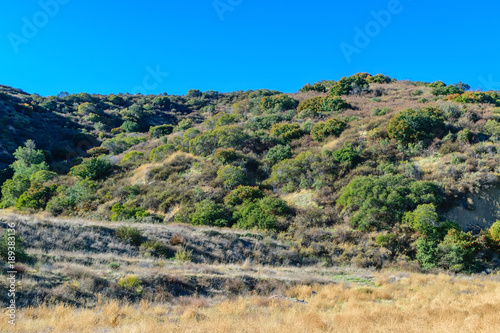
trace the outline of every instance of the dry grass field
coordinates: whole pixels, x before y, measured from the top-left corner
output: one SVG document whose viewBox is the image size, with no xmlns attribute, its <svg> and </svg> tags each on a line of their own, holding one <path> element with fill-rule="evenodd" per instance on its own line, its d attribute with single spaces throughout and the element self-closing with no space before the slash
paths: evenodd
<svg viewBox="0 0 500 333">
<path fill-rule="evenodd" d="M 297 286 L 288 290 L 285 297 L 279 299 L 260 296 L 249 296 L 229 299 L 180 298 L 169 304 L 156 304 L 145 302 L 134 304 L 121 304 L 115 301 L 99 303 L 95 308 L 85 309 L 62 305 L 26 308 L 19 311 L 17 327 L 13 328 L 2 325 L 2 332 L 73 332 L 214 332 L 380 332 L 500 332 L 498 316 L 500 312 L 500 279 L 495 276 L 477 277 L 411 274 L 387 272 L 377 274 L 374 285 L 370 286 L 353 283 L 339 283 L 320 286 Z M 304 299 L 306 303 L 294 302 L 295 298 Z"/>
</svg>

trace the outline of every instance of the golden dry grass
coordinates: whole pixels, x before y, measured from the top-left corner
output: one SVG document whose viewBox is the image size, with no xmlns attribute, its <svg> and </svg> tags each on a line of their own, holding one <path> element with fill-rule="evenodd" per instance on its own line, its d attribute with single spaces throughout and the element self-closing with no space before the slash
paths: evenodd
<svg viewBox="0 0 500 333">
<path fill-rule="evenodd" d="M 38 307 L 20 310 L 17 325 L 14 329 L 2 325 L 2 332 L 203 332 L 276 332 L 445 332 L 500 332 L 500 322 L 497 317 L 500 312 L 500 282 L 485 278 L 455 278 L 445 275 L 424 275 L 420 274 L 392 276 L 388 274 L 380 274 L 376 286 L 333 284 L 321 287 L 299 286 L 289 290 L 286 296 L 306 299 L 307 304 L 273 300 L 269 298 L 253 296 L 224 301 L 211 305 L 203 299 L 193 299 L 188 302 L 179 302 L 175 305 L 142 303 L 136 305 L 112 303 L 102 304 L 93 309 L 78 309 L 63 305 Z"/>
</svg>

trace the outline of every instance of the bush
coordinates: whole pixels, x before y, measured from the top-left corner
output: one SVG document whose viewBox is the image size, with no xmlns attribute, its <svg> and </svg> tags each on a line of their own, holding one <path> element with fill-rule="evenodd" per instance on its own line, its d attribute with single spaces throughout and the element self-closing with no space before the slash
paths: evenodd
<svg viewBox="0 0 500 333">
<path fill-rule="evenodd" d="M 379 74 L 372 76 L 370 75 L 366 78 L 368 83 L 377 83 L 381 84 L 394 82 L 396 80 L 394 80 L 388 76 L 384 76 L 383 74 Z"/>
<path fill-rule="evenodd" d="M 145 154 L 141 152 L 135 151 L 131 151 L 127 153 L 126 153 L 123 158 L 121 162 L 124 163 L 131 162 L 135 162 L 144 158 Z"/>
<path fill-rule="evenodd" d="M 279 123 L 284 120 L 283 116 L 276 114 L 272 114 L 274 115 L 268 115 L 250 118 L 245 124 L 245 128 L 247 128 L 251 130 L 265 130 L 269 129 L 275 124 Z"/>
<path fill-rule="evenodd" d="M 159 138 L 168 135 L 172 133 L 174 129 L 174 126 L 166 124 L 162 124 L 164 125 L 154 126 L 150 127 L 149 132 L 150 139 L 151 138 Z"/>
<path fill-rule="evenodd" d="M 30 180 L 32 182 L 44 183 L 49 181 L 57 177 L 57 173 L 45 170 L 41 170 L 31 175 Z"/>
<path fill-rule="evenodd" d="M 221 227 L 227 227 L 231 225 L 231 221 L 229 213 L 224 206 L 217 204 L 210 200 L 207 199 L 200 202 L 195 205 L 195 211 L 191 217 L 191 223 L 194 225 L 207 225 Z"/>
<path fill-rule="evenodd" d="M 235 206 L 240 205 L 247 201 L 255 202 L 259 199 L 263 198 L 264 194 L 258 187 L 244 186 L 239 186 L 232 191 L 226 196 L 224 200 L 226 205 L 231 206 Z"/>
<path fill-rule="evenodd" d="M 336 151 L 332 154 L 336 162 L 343 164 L 344 163 L 353 166 L 359 162 L 360 158 L 361 157 L 359 153 L 356 149 L 352 148 L 352 145 L 348 145 Z"/>
<path fill-rule="evenodd" d="M 303 134 L 299 124 L 295 123 L 280 123 L 272 126 L 270 133 L 270 135 L 275 137 L 285 142 L 289 142 L 295 139 L 300 138 Z"/>
<path fill-rule="evenodd" d="M 134 246 L 140 246 L 142 243 L 144 238 L 141 230 L 138 229 L 133 227 L 127 226 L 122 226 L 118 228 L 117 228 L 115 232 L 116 236 L 123 241 L 129 243 Z"/>
<path fill-rule="evenodd" d="M 96 106 L 92 103 L 85 102 L 87 103 L 80 104 L 78 107 L 78 111 L 77 109 L 78 114 L 83 115 L 87 115 L 91 113 L 96 113 L 97 111 L 97 110 Z"/>
<path fill-rule="evenodd" d="M 498 140 L 500 137 L 500 122 L 499 122 L 495 120 L 491 119 L 487 121 L 485 125 L 485 132 L 493 137 L 493 139 Z"/>
<path fill-rule="evenodd" d="M 361 230 L 379 229 L 390 228 L 401 221 L 405 213 L 414 209 L 419 205 L 428 203 L 437 204 L 441 202 L 438 186 L 430 182 L 418 181 L 413 180 L 400 175 L 386 175 L 381 177 L 370 176 L 358 177 L 353 180 L 341 190 L 341 195 L 337 201 L 337 204 L 343 207 L 345 211 L 350 211 L 350 216 L 351 224 L 355 227 Z"/>
<path fill-rule="evenodd" d="M 332 113 L 333 112 L 341 112 L 347 109 L 353 108 L 352 106 L 340 97 L 332 97 L 328 96 L 326 97 L 315 97 L 302 101 L 299 105 L 297 109 L 299 112 L 309 110 L 314 114 L 322 112 Z"/>
<path fill-rule="evenodd" d="M 487 237 L 490 241 L 493 246 L 497 249 L 500 249 L 500 221 L 496 221 L 489 229 L 488 232 Z"/>
<path fill-rule="evenodd" d="M 126 120 L 121 126 L 121 127 L 125 132 L 130 133 L 135 132 L 139 132 L 141 128 L 139 124 L 133 121 Z"/>
<path fill-rule="evenodd" d="M 391 120 L 388 127 L 388 132 L 390 137 L 397 140 L 403 144 L 416 143 L 423 140 L 432 138 L 435 134 L 434 131 L 444 128 L 444 120 L 442 111 L 432 107 L 419 110 L 408 109 L 394 116 Z"/>
<path fill-rule="evenodd" d="M 249 138 L 248 134 L 244 133 L 242 128 L 237 126 L 222 126 L 210 131 L 205 132 L 193 139 L 189 141 L 189 150 L 192 154 L 204 156 L 207 156 L 211 154 L 218 148 L 230 148 L 241 149 Z"/>
<path fill-rule="evenodd" d="M 149 160 L 151 162 L 158 162 L 164 160 L 167 156 L 175 151 L 175 146 L 172 144 L 166 144 L 162 145 L 152 149 L 150 153 Z"/>
<path fill-rule="evenodd" d="M 500 100 L 499 96 L 495 93 L 489 92 L 466 92 L 458 96 L 457 94 L 447 96 L 446 99 L 449 100 L 453 100 L 456 102 L 466 104 L 471 103 L 480 104 L 478 103 L 488 104 L 492 104 L 496 106 L 500 106 Z"/>
<path fill-rule="evenodd" d="M 262 110 L 265 112 L 282 111 L 294 109 L 296 108 L 299 102 L 285 94 L 280 95 L 268 96 L 261 99 L 259 104 Z"/>
<path fill-rule="evenodd" d="M 102 147 L 95 147 L 88 150 L 87 149 L 87 154 L 92 157 L 98 157 L 102 155 L 108 155 L 110 152 L 108 148 Z"/>
<path fill-rule="evenodd" d="M 192 127 L 193 122 L 191 119 L 187 118 L 182 120 L 181 120 L 175 128 L 174 130 L 177 131 L 184 131 Z"/>
<path fill-rule="evenodd" d="M 285 192 L 293 192 L 297 189 L 302 188 L 304 189 L 311 188 L 319 189 L 328 184 L 332 184 L 337 172 L 337 164 L 332 156 L 326 152 L 317 152 L 307 151 L 300 154 L 293 159 L 287 159 L 277 163 L 272 168 L 272 172 L 269 179 L 264 182 Z"/>
<path fill-rule="evenodd" d="M 15 202 L 15 207 L 20 210 L 25 209 L 32 209 L 36 210 L 45 209 L 48 203 L 56 193 L 57 185 L 44 186 L 43 184 L 33 180 L 29 189 L 20 196 Z"/>
<path fill-rule="evenodd" d="M 339 136 L 344 130 L 346 126 L 346 122 L 333 118 L 323 122 L 321 122 L 315 125 L 311 131 L 311 135 L 314 140 L 319 141 L 323 140 L 331 136 Z"/>
<path fill-rule="evenodd" d="M 391 109 L 387 107 L 383 107 L 385 108 L 375 108 L 371 111 L 371 115 L 374 116 L 382 116 L 387 114 L 391 112 Z"/>
<path fill-rule="evenodd" d="M 167 259 L 173 257 L 175 253 L 165 244 L 161 242 L 157 241 L 147 241 L 143 243 L 142 243 L 140 247 L 140 250 L 145 254 L 156 257 L 162 257 Z"/>
<path fill-rule="evenodd" d="M 117 283 L 117 285 L 123 288 L 128 289 L 134 292 L 138 295 L 142 293 L 143 289 L 140 279 L 134 274 L 129 274 L 124 277 L 119 279 Z"/>
<path fill-rule="evenodd" d="M 241 155 L 237 153 L 235 149 L 231 148 L 226 149 L 222 148 L 216 150 L 215 155 L 215 160 L 220 163 L 224 165 L 229 164 L 239 159 Z"/>
<path fill-rule="evenodd" d="M 460 271 L 464 270 L 469 271 L 473 271 L 477 269 L 476 256 L 481 250 L 483 248 L 477 238 L 470 233 L 466 233 L 460 230 L 450 229 L 442 242 L 438 246 L 438 251 L 439 265 L 444 268 L 456 271 Z"/>
<path fill-rule="evenodd" d="M 339 81 L 334 84 L 330 89 L 330 95 L 335 96 L 339 96 L 353 94 L 358 94 L 368 89 L 369 83 L 367 80 L 368 74 L 364 73 L 359 73 L 349 77 L 344 77 Z"/>
<path fill-rule="evenodd" d="M 217 172 L 217 176 L 222 180 L 226 189 L 233 189 L 240 185 L 245 185 L 247 182 L 247 178 L 245 172 L 241 167 L 231 165 L 221 166 Z"/>
<path fill-rule="evenodd" d="M 111 218 L 110 216 L 111 221 L 122 221 L 135 220 L 139 222 L 143 220 L 146 216 L 147 217 L 151 215 L 147 212 L 146 212 L 144 208 L 140 207 L 134 207 L 122 205 L 118 203 L 112 206 L 112 213 Z"/>
<path fill-rule="evenodd" d="M 169 98 L 165 96 L 158 96 L 154 98 L 152 102 L 153 105 L 161 108 L 165 110 L 171 109 L 170 108 L 171 102 Z"/>
<path fill-rule="evenodd" d="M 265 159 L 271 166 L 283 160 L 291 158 L 293 156 L 291 147 L 288 145 L 276 145 L 276 146 L 270 149 L 266 155 Z"/>
<path fill-rule="evenodd" d="M 83 180 L 99 180 L 107 178 L 110 174 L 113 168 L 111 164 L 107 160 L 100 158 L 90 158 L 85 160 L 79 165 L 71 168 L 70 175 L 75 176 Z"/>
<path fill-rule="evenodd" d="M 2 208 L 7 208 L 15 205 L 16 199 L 20 197 L 23 193 L 29 189 L 31 184 L 27 176 L 21 175 L 14 175 L 12 179 L 6 180 L 2 186 L 2 200 L 1 204 Z"/>
<path fill-rule="evenodd" d="M 326 91 L 326 87 L 322 84 L 323 83 L 317 82 L 312 85 L 308 83 L 299 90 L 301 92 L 315 91 L 321 93 L 327 92 Z"/>
<path fill-rule="evenodd" d="M 140 143 L 147 141 L 147 139 L 139 136 L 122 133 L 113 138 L 107 140 L 102 143 L 102 147 L 106 148 L 114 154 L 119 154 Z"/>
<path fill-rule="evenodd" d="M 249 229 L 256 228 L 266 230 L 275 229 L 278 223 L 277 216 L 283 216 L 290 210 L 283 200 L 268 196 L 256 201 L 248 200 L 243 202 L 241 206 L 238 207 L 233 215 L 237 227 L 243 229 Z"/>
</svg>

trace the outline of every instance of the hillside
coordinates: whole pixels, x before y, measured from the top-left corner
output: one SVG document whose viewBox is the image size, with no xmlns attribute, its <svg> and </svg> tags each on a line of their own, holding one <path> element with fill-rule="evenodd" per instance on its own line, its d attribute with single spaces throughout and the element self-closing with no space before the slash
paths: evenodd
<svg viewBox="0 0 500 333">
<path fill-rule="evenodd" d="M 108 242 L 109 237 L 121 237 L 121 243 L 112 249 L 98 247 L 91 256 L 101 252 L 134 258 L 146 255 L 159 260 L 168 260 L 185 254 L 195 263 L 243 264 L 247 260 L 259 265 L 336 267 L 343 264 L 356 268 L 442 269 L 454 272 L 496 272 L 499 268 L 500 227 L 497 196 L 500 135 L 500 93 L 471 91 L 468 85 L 401 81 L 384 76 L 361 73 L 335 81 L 325 81 L 305 85 L 299 92 L 290 94 L 267 90 L 225 92 L 190 90 L 185 96 L 159 95 L 98 95 L 61 93 L 57 96 L 45 97 L 0 85 L 1 160 L 2 208 L 21 214 L 40 214 L 47 218 L 77 218 L 101 221 L 98 234 L 82 227 L 70 230 L 62 223 L 44 229 L 21 223 L 19 229 L 33 264 L 44 261 L 43 251 L 90 251 L 96 242 Z M 183 246 L 170 246 L 174 232 L 191 235 Z M 106 220 L 127 225 L 120 235 Z M 41 230 L 54 236 L 44 239 Z"/>
</svg>

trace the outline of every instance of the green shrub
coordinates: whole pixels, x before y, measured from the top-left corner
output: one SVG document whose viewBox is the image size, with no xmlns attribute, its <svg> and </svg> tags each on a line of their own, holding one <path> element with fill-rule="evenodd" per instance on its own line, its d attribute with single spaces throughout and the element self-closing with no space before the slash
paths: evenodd
<svg viewBox="0 0 500 333">
<path fill-rule="evenodd" d="M 140 207 L 134 207 L 123 205 L 118 203 L 112 206 L 112 210 L 111 221 L 120 221 L 135 220 L 139 222 L 143 220 L 146 216 L 147 217 L 151 215 L 147 212 L 146 212 L 144 208 Z"/>
<path fill-rule="evenodd" d="M 207 199 L 200 202 L 195 205 L 195 211 L 191 217 L 191 223 L 194 225 L 207 225 L 221 227 L 227 227 L 231 225 L 231 219 L 229 213 L 224 206 L 217 204 L 210 200 Z"/>
<path fill-rule="evenodd" d="M 285 94 L 277 95 L 263 97 L 259 104 L 262 110 L 265 112 L 282 111 L 294 109 L 296 108 L 299 102 Z"/>
<path fill-rule="evenodd" d="M 110 266 L 108 267 L 114 270 L 117 270 L 120 266 L 120 264 L 115 262 L 111 262 L 108 266 Z"/>
<path fill-rule="evenodd" d="M 121 126 L 121 127 L 124 131 L 128 133 L 139 132 L 141 128 L 140 126 L 137 122 L 126 120 Z"/>
<path fill-rule="evenodd" d="M 466 233 L 460 230 L 450 229 L 442 242 L 438 246 L 438 250 L 439 266 L 448 269 L 456 271 L 473 271 L 477 269 L 476 255 L 480 252 L 482 248 L 477 238 L 470 233 Z"/>
<path fill-rule="evenodd" d="M 131 151 L 127 153 L 126 153 L 123 158 L 121 162 L 124 163 L 131 162 L 135 162 L 140 160 L 144 158 L 145 154 L 141 152 L 135 151 Z"/>
<path fill-rule="evenodd" d="M 183 119 L 182 119 L 175 128 L 174 131 L 184 131 L 192 127 L 193 123 L 193 122 L 191 119 L 187 118 Z"/>
<path fill-rule="evenodd" d="M 272 126 L 270 133 L 270 135 L 279 139 L 285 142 L 289 142 L 295 139 L 300 138 L 303 134 L 299 124 L 295 123 L 280 123 Z"/>
<path fill-rule="evenodd" d="M 230 148 L 241 149 L 249 138 L 248 134 L 244 133 L 242 128 L 237 126 L 222 126 L 210 131 L 205 132 L 193 139 L 189 141 L 189 151 L 195 155 L 207 156 L 213 153 L 218 148 Z"/>
<path fill-rule="evenodd" d="M 369 176 L 357 177 L 341 190 L 341 195 L 336 203 L 341 206 L 346 210 L 350 211 L 350 219 L 353 226 L 361 230 L 379 229 L 390 228 L 401 221 L 405 212 L 413 210 L 419 205 L 428 203 L 437 204 L 441 202 L 438 186 L 430 182 L 418 181 L 413 180 L 400 175 L 386 175 L 381 177 Z"/>
<path fill-rule="evenodd" d="M 260 130 L 265 129 L 265 130 L 269 129 L 275 124 L 279 123 L 284 120 L 283 116 L 278 114 L 271 114 L 273 115 L 268 115 L 250 118 L 245 124 L 245 128 L 247 128 L 251 130 Z"/>
<path fill-rule="evenodd" d="M 497 249 L 500 249 L 500 221 L 496 221 L 489 229 L 488 232 L 487 237 L 492 245 Z"/>
<path fill-rule="evenodd" d="M 344 77 L 339 81 L 334 84 L 330 89 L 330 95 L 337 96 L 348 95 L 352 93 L 358 94 L 363 91 L 368 89 L 369 83 L 367 80 L 368 74 L 364 73 L 359 73 L 349 77 Z"/>
<path fill-rule="evenodd" d="M 92 157 L 98 157 L 102 155 L 108 155 L 110 152 L 108 148 L 102 147 L 95 147 L 88 150 L 87 149 L 87 154 Z"/>
<path fill-rule="evenodd" d="M 150 139 L 151 138 L 159 138 L 168 135 L 172 133 L 174 129 L 174 125 L 162 124 L 164 125 L 154 126 L 150 127 L 149 132 Z"/>
<path fill-rule="evenodd" d="M 217 172 L 217 176 L 222 180 L 226 189 L 233 189 L 240 185 L 245 185 L 247 182 L 247 178 L 245 172 L 241 167 L 237 166 L 230 165 L 226 165 L 219 168 Z"/>
<path fill-rule="evenodd" d="M 385 76 L 382 74 L 378 74 L 373 76 L 369 75 L 366 79 L 368 83 L 377 83 L 381 84 L 394 82 L 395 80 L 389 77 L 390 76 Z"/>
<path fill-rule="evenodd" d="M 143 290 L 140 279 L 134 274 L 129 274 L 124 277 L 119 279 L 117 283 L 117 285 L 123 288 L 128 289 L 133 291 L 137 294 L 141 294 Z"/>
<path fill-rule="evenodd" d="M 291 158 L 293 156 L 291 147 L 288 145 L 276 145 L 270 149 L 266 155 L 265 159 L 271 166 L 283 160 Z"/>
<path fill-rule="evenodd" d="M 136 228 L 128 226 L 122 226 L 118 228 L 117 228 L 115 232 L 116 236 L 123 241 L 129 243 L 134 246 L 140 246 L 142 243 L 144 238 L 143 235 L 142 231 Z"/>
<path fill-rule="evenodd" d="M 421 90 L 414 90 L 416 91 L 412 91 L 411 94 L 413 96 L 419 96 L 423 95 L 424 92 Z"/>
<path fill-rule="evenodd" d="M 25 209 L 32 209 L 36 210 L 45 209 L 48 203 L 56 193 L 57 185 L 53 185 L 45 186 L 43 184 L 36 181 L 32 181 L 29 189 L 20 196 L 15 202 L 15 207 L 20 210 Z"/>
<path fill-rule="evenodd" d="M 27 176 L 21 175 L 14 175 L 12 179 L 6 180 L 2 186 L 2 200 L 1 204 L 2 208 L 7 208 L 15 205 L 16 199 L 20 197 L 23 193 L 29 189 L 31 184 Z"/>
<path fill-rule="evenodd" d="M 158 162 L 163 160 L 169 155 L 175 151 L 175 146 L 172 144 L 168 143 L 157 147 L 152 149 L 150 153 L 149 160 L 151 162 Z"/>
<path fill-rule="evenodd" d="M 175 254 L 175 261 L 180 264 L 193 261 L 192 260 L 192 251 L 189 251 L 185 249 L 178 249 Z"/>
<path fill-rule="evenodd" d="M 326 92 L 326 88 L 322 83 L 318 82 L 317 82 L 312 85 L 310 84 L 309 83 L 302 87 L 299 91 L 302 92 L 314 91 L 322 93 Z"/>
<path fill-rule="evenodd" d="M 224 149 L 225 148 L 220 148 L 216 150 L 215 155 L 215 160 L 220 163 L 224 165 L 226 165 L 236 161 L 237 160 L 241 157 L 240 154 L 238 154 L 234 148 L 230 148 Z"/>
<path fill-rule="evenodd" d="M 235 206 L 240 205 L 247 201 L 250 201 L 254 202 L 264 197 L 264 193 L 257 187 L 245 186 L 239 186 L 233 190 L 226 196 L 224 200 L 226 205 L 231 206 Z"/>
<path fill-rule="evenodd" d="M 272 173 L 265 183 L 286 192 L 292 192 L 300 188 L 313 188 L 318 189 L 333 182 L 337 173 L 337 164 L 331 154 L 324 152 L 317 152 L 307 151 L 300 153 L 296 158 L 283 160 L 272 167 Z"/>
<path fill-rule="evenodd" d="M 30 180 L 32 182 L 44 183 L 49 181 L 57 177 L 57 173 L 45 170 L 41 170 L 31 175 Z"/>
<path fill-rule="evenodd" d="M 493 139 L 498 140 L 500 137 L 500 122 L 497 121 L 492 119 L 490 119 L 486 122 L 485 127 L 485 132 L 493 137 Z"/>
<path fill-rule="evenodd" d="M 468 103 L 473 103 L 477 104 L 481 103 L 486 104 L 492 104 L 496 106 L 500 106 L 500 100 L 497 95 L 492 93 L 478 92 L 466 92 L 460 95 L 449 95 L 446 99 L 451 99 L 455 101 L 455 102 L 467 104 Z"/>
<path fill-rule="evenodd" d="M 432 138 L 435 134 L 434 131 L 444 128 L 444 122 L 442 110 L 430 107 L 420 110 L 408 109 L 394 116 L 391 120 L 388 127 L 388 132 L 390 137 L 404 144 L 412 143 L 416 143 L 423 140 Z"/>
<path fill-rule="evenodd" d="M 312 111 L 312 114 L 315 114 L 323 112 L 329 113 L 336 112 L 341 112 L 347 109 L 353 108 L 352 106 L 340 97 L 334 96 L 336 97 L 325 96 L 327 97 L 315 97 L 302 101 L 299 105 L 297 109 L 300 112 L 308 110 Z"/>
<path fill-rule="evenodd" d="M 91 113 L 96 113 L 97 111 L 95 104 L 86 102 L 87 103 L 80 104 L 78 107 L 78 111 L 77 109 L 78 114 L 83 115 L 87 115 Z"/>
<path fill-rule="evenodd" d="M 109 177 L 110 173 L 113 168 L 109 161 L 102 158 L 90 158 L 85 160 L 79 165 L 71 168 L 70 175 L 75 176 L 83 180 L 87 179 L 92 180 L 100 180 Z"/>
<path fill-rule="evenodd" d="M 234 123 L 238 121 L 239 117 L 237 115 L 233 114 L 224 114 L 220 116 L 217 119 L 215 126 L 216 127 L 226 126 Z"/>
<path fill-rule="evenodd" d="M 276 217 L 285 215 L 290 210 L 283 200 L 268 196 L 263 198 L 255 201 L 249 200 L 244 201 L 236 210 L 233 215 L 233 217 L 236 222 L 236 227 L 243 229 L 249 229 L 256 228 L 265 230 L 276 229 L 278 221 Z"/>
<path fill-rule="evenodd" d="M 344 163 L 353 166 L 358 163 L 361 157 L 359 152 L 350 145 L 346 145 L 346 146 L 340 149 L 335 151 L 333 154 L 334 159 L 339 163 Z"/>
<path fill-rule="evenodd" d="M 102 147 L 106 148 L 114 154 L 119 154 L 127 150 L 133 146 L 143 142 L 147 141 L 147 139 L 136 135 L 133 135 L 122 133 L 113 138 L 107 140 L 102 143 Z"/>
<path fill-rule="evenodd" d="M 158 96 L 154 98 L 152 102 L 153 105 L 161 108 L 165 110 L 171 109 L 170 108 L 171 102 L 169 98 L 165 96 Z"/>
<path fill-rule="evenodd" d="M 392 110 L 390 108 L 386 107 L 382 108 L 375 108 L 371 111 L 371 115 L 374 116 L 382 116 L 387 114 L 391 112 Z"/>
<path fill-rule="evenodd" d="M 346 126 L 346 122 L 333 118 L 323 122 L 321 122 L 315 125 L 311 131 L 311 135 L 314 140 L 319 141 L 323 140 L 331 136 L 339 136 L 344 130 Z"/>
</svg>

